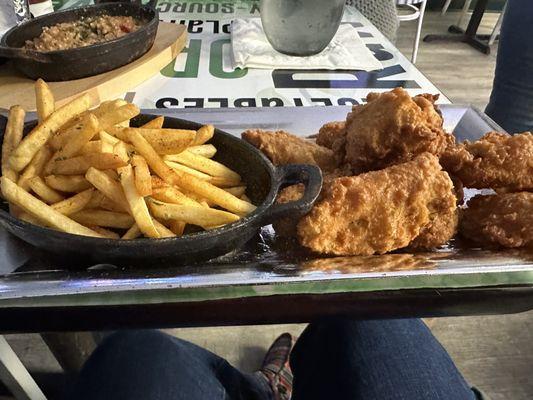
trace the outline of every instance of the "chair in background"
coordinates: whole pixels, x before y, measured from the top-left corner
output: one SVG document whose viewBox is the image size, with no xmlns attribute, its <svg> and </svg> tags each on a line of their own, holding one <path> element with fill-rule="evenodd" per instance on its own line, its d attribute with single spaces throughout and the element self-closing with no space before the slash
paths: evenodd
<svg viewBox="0 0 533 400">
<path fill-rule="evenodd" d="M 461 26 L 462 23 L 466 15 L 468 14 L 470 6 L 472 2 L 472 0 L 465 0 L 465 2 L 461 11 L 457 24 L 457 26 Z M 447 11 L 452 1 L 453 0 L 446 0 L 446 1 L 442 9 L 441 14 L 444 15 Z"/>
<path fill-rule="evenodd" d="M 398 19 L 400 22 L 418 20 L 417 30 L 416 33 L 411 60 L 411 62 L 415 65 L 417 57 L 420 38 L 423 21 L 427 0 L 396 0 L 396 4 L 401 11 L 406 9 L 410 12 L 408 13 L 403 12 L 398 14 Z"/>
<path fill-rule="evenodd" d="M 502 10 L 495 26 L 490 36 L 488 43 L 489 45 L 493 45 L 500 32 L 503 17 L 505 12 L 506 2 Z M 470 6 L 473 0 L 466 0 L 461 11 L 459 18 L 457 22 L 457 26 L 461 26 L 465 18 L 469 11 Z M 447 0 L 443 6 L 441 13 L 443 15 L 446 13 L 452 1 L 453 0 Z"/>
</svg>

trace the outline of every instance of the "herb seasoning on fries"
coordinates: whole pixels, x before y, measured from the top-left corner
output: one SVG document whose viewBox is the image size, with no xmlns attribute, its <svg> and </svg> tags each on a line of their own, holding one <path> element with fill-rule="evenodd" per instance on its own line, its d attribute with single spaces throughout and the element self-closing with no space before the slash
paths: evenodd
<svg viewBox="0 0 533 400">
<path fill-rule="evenodd" d="M 19 106 L 13 106 L 10 110 L 2 148 L 2 175 L 0 179 L 2 195 L 10 204 L 10 212 L 24 221 L 72 234 L 117 239 L 132 239 L 143 236 L 149 238 L 163 238 L 180 236 L 187 232 L 186 225 L 193 225 L 208 230 L 237 221 L 255 209 L 245 194 L 246 187 L 238 173 L 212 159 L 218 149 L 207 142 L 214 136 L 214 126 L 204 126 L 197 131 L 163 128 L 164 116 L 157 117 L 140 127 L 130 127 L 130 120 L 141 112 L 136 106 L 121 100 L 106 101 L 92 109 L 89 95 L 84 94 L 56 109 L 53 93 L 43 79 L 35 83 L 38 123 L 27 136 L 23 137 L 25 111 Z"/>
</svg>

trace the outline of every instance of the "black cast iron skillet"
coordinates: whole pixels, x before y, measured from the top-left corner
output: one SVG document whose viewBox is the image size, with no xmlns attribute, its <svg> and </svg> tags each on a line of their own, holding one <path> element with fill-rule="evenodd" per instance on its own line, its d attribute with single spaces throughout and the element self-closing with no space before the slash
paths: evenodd
<svg viewBox="0 0 533 400">
<path fill-rule="evenodd" d="M 31 79 L 41 78 L 47 81 L 63 81 L 77 79 L 98 74 L 115 69 L 136 60 L 147 52 L 153 45 L 156 35 L 159 22 L 158 12 L 153 7 L 157 0 L 150 0 L 149 5 L 144 6 L 138 2 L 138 4 L 128 2 L 108 3 L 93 5 L 51 13 L 28 21 L 11 29 L 5 34 L 0 42 L 0 57 L 6 57 L 12 59 L 16 68 Z M 40 52 L 22 49 L 26 40 L 30 40 L 40 35 L 44 27 L 50 26 L 63 22 L 77 21 L 82 17 L 95 16 L 107 14 L 114 16 L 131 16 L 143 21 L 143 25 L 138 30 L 115 40 L 79 48 L 46 52 Z"/>
<path fill-rule="evenodd" d="M 257 149 L 241 139 L 217 129 L 211 143 L 218 149 L 214 159 L 226 165 L 240 174 L 247 186 L 246 194 L 258 208 L 254 212 L 238 221 L 217 229 L 188 234 L 178 238 L 120 240 L 88 237 L 64 233 L 27 223 L 9 214 L 7 205 L 4 201 L 0 208 L 0 225 L 16 236 L 37 247 L 69 257 L 80 257 L 101 263 L 118 261 L 141 262 L 149 263 L 157 259 L 171 260 L 178 263 L 192 263 L 214 258 L 239 248 L 254 236 L 261 226 L 267 225 L 280 218 L 289 216 L 297 218 L 310 210 L 320 191 L 322 183 L 322 176 L 319 168 L 311 165 L 289 165 L 282 167 L 276 167 Z M 278 205 L 273 203 L 280 188 L 298 182 L 304 182 L 306 187 L 303 198 L 297 201 Z M 164 126 L 168 128 L 191 129 L 197 130 L 201 125 L 196 123 L 175 118 L 166 117 Z M 132 121 L 132 126 L 140 126 L 155 117 L 151 115 L 140 115 Z M 28 130 L 36 124 L 28 125 Z M 2 134 L 4 130 L 0 127 Z"/>
</svg>

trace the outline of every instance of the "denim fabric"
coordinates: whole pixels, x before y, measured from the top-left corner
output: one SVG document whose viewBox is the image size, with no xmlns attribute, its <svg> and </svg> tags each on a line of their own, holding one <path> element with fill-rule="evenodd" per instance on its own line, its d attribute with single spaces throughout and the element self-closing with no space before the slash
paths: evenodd
<svg viewBox="0 0 533 400">
<path fill-rule="evenodd" d="M 269 386 L 253 374 L 242 373 L 233 367 L 225 360 L 208 351 L 193 344 L 157 331 L 131 331 L 115 333 L 104 340 L 91 356 L 84 366 L 77 383 L 68 398 L 74 400 L 208 400 L 272 400 L 272 395 Z"/>
<path fill-rule="evenodd" d="M 509 133 L 517 133 L 533 130 L 533 0 L 509 0 L 502 24 L 497 57 L 494 83 L 489 103 L 486 109 L 486 113 Z"/>
<path fill-rule="evenodd" d="M 476 397 L 456 368 L 446 352 L 419 319 L 403 320 L 363 321 L 334 320 L 310 324 L 299 339 L 291 355 L 291 364 L 294 374 L 293 400 L 358 400 L 475 400 Z M 272 400 L 272 394 L 265 383 L 254 375 L 242 373 L 216 355 L 195 345 L 156 331 L 133 331 L 113 334 L 101 344 L 87 362 L 69 399 L 84 400 L 110 399 L 117 400 L 216 400 L 220 399 L 243 400 Z"/>
<path fill-rule="evenodd" d="M 340 400 L 356 399 L 373 400 L 476 400 L 476 397 L 455 366 L 449 356 L 422 321 L 415 319 L 398 320 L 353 321 L 345 320 L 333 320 L 326 323 L 309 325 L 297 342 L 291 356 L 291 365 L 294 375 L 293 400 L 335 399 Z"/>
</svg>

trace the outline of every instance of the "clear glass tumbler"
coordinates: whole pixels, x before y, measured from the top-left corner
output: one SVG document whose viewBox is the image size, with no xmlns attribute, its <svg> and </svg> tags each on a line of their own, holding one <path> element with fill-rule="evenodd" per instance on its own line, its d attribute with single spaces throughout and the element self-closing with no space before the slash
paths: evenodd
<svg viewBox="0 0 533 400">
<path fill-rule="evenodd" d="M 307 56 L 319 53 L 329 44 L 337 31 L 343 15 L 345 0 L 260 0 L 260 11 L 263 28 L 270 44 L 278 51 L 285 54 L 297 56 Z"/>
</svg>

